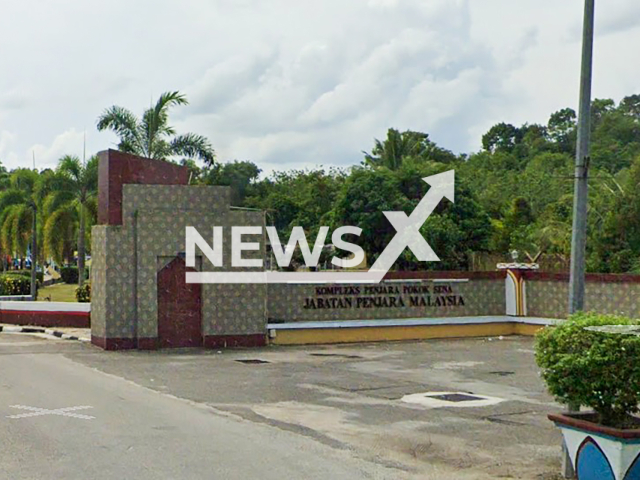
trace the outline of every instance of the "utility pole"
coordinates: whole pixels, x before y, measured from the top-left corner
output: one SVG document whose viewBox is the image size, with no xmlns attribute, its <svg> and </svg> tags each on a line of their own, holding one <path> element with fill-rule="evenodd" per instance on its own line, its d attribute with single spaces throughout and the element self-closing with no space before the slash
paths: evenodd
<svg viewBox="0 0 640 480">
<path fill-rule="evenodd" d="M 585 266 L 587 226 L 588 172 L 590 160 L 590 131 L 592 70 L 594 27 L 595 0 L 585 0 L 582 57 L 577 146 L 576 153 L 574 199 L 569 297 L 569 314 L 584 310 L 585 284 Z"/>
<path fill-rule="evenodd" d="M 570 314 L 584 310 L 585 292 L 585 286 L 588 190 L 588 172 L 590 160 L 591 112 L 591 100 L 594 30 L 595 0 L 585 0 L 583 30 L 578 129 L 575 168 L 573 221 L 568 309 Z M 575 478 L 575 472 L 565 444 L 563 444 L 563 452 L 562 473 L 565 478 Z M 581 405 L 568 405 L 570 411 L 579 411 Z"/>
<path fill-rule="evenodd" d="M 34 202 L 32 209 L 32 229 L 31 256 L 31 278 L 30 291 L 31 301 L 37 301 L 37 230 L 36 232 L 37 224 L 37 210 Z"/>
</svg>

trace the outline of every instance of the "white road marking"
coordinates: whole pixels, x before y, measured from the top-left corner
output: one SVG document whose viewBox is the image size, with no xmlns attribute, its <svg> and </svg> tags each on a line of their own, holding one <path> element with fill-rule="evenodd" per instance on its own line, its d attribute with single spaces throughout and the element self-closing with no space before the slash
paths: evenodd
<svg viewBox="0 0 640 480">
<path fill-rule="evenodd" d="M 426 393 L 411 394 L 403 396 L 400 401 L 421 405 L 432 408 L 459 408 L 484 407 L 498 404 L 506 400 L 500 398 L 462 392 L 424 392 Z M 468 400 L 455 402 L 433 397 L 437 396 L 441 397 L 447 395 L 470 395 L 477 398 L 476 400 Z"/>
<path fill-rule="evenodd" d="M 30 413 L 25 413 L 7 416 L 7 418 L 15 419 L 47 415 L 56 415 L 89 420 L 90 419 L 94 419 L 95 417 L 83 414 L 71 413 L 70 412 L 78 410 L 90 409 L 94 407 L 90 406 L 79 406 L 56 409 L 51 409 L 51 410 L 42 408 L 19 405 L 13 405 L 9 408 L 13 408 L 30 411 Z"/>
<path fill-rule="evenodd" d="M 0 346 L 5 347 L 19 347 L 32 346 L 36 345 L 41 346 L 43 342 L 39 341 L 19 341 L 5 342 L 0 340 Z"/>
</svg>

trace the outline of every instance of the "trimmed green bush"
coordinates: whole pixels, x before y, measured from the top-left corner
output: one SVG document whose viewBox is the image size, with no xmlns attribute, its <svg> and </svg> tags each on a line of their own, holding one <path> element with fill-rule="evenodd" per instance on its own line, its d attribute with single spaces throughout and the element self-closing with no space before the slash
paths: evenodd
<svg viewBox="0 0 640 480">
<path fill-rule="evenodd" d="M 536 337 L 536 362 L 542 369 L 542 376 L 550 393 L 560 402 L 568 405 L 591 407 L 597 414 L 599 424 L 619 428 L 625 427 L 629 421 L 629 415 L 636 413 L 640 402 L 640 337 L 634 335 L 605 333 L 586 330 L 584 327 L 614 325 L 639 325 L 636 321 L 621 316 L 580 313 L 572 316 L 567 321 L 556 326 L 544 328 Z"/>
<path fill-rule="evenodd" d="M 25 276 L 29 278 L 31 278 L 31 271 L 26 269 L 21 269 L 19 270 L 8 270 L 4 272 L 4 274 L 11 275 L 16 275 Z M 36 272 L 36 277 L 38 282 L 42 283 L 44 279 L 44 275 L 43 272 Z"/>
<path fill-rule="evenodd" d="M 74 266 L 61 267 L 60 274 L 62 279 L 64 283 L 71 284 L 78 283 L 79 276 L 78 275 L 78 267 Z M 88 268 L 85 268 L 85 279 L 89 279 L 89 273 Z"/>
<path fill-rule="evenodd" d="M 60 270 L 60 274 L 63 282 L 69 284 L 73 284 L 78 282 L 78 267 L 68 266 L 70 267 L 62 267 Z"/>
<path fill-rule="evenodd" d="M 78 302 L 87 303 L 91 302 L 91 286 L 89 282 L 85 282 L 82 287 L 78 287 L 75 292 L 76 298 Z"/>
<path fill-rule="evenodd" d="M 30 278 L 22 275 L 16 275 L 2 274 L 0 277 L 0 295 L 30 295 L 30 289 L 31 287 Z"/>
</svg>

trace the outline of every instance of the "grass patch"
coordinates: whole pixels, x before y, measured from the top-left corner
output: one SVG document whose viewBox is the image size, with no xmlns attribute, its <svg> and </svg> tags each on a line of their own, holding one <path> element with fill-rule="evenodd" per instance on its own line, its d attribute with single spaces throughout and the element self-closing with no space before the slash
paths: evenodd
<svg viewBox="0 0 640 480">
<path fill-rule="evenodd" d="M 41 301 L 66 302 L 77 302 L 75 292 L 78 285 L 72 284 L 59 283 L 46 287 L 40 288 L 38 292 L 38 300 Z"/>
</svg>

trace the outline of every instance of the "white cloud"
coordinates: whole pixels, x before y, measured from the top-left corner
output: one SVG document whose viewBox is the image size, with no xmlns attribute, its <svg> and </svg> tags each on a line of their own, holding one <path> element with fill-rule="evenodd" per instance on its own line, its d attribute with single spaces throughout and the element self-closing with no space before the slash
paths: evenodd
<svg viewBox="0 0 640 480">
<path fill-rule="evenodd" d="M 459 115 L 469 119 L 469 96 L 474 92 L 491 93 L 498 78 L 490 71 L 493 61 L 489 52 L 482 45 L 469 42 L 468 13 L 467 2 L 436 1 L 425 7 L 423 2 L 407 2 L 361 5 L 354 17 L 359 19 L 347 36 L 340 30 L 330 37 L 308 39 L 296 49 L 275 47 L 267 54 L 234 58 L 209 71 L 193 85 L 196 95 L 193 109 L 200 116 L 184 119 L 183 127 L 193 129 L 200 125 L 218 133 L 220 139 L 214 141 L 222 154 L 257 159 L 273 164 L 299 162 L 307 164 L 351 164 L 360 162 L 361 150 L 370 148 L 374 136 L 382 136 L 389 126 L 444 131 L 448 121 L 461 125 Z M 457 132 L 462 139 L 459 149 L 467 148 L 467 131 Z M 338 15 L 337 24 L 346 20 Z M 212 105 L 216 111 L 205 113 Z M 362 25 L 367 25 L 371 32 L 363 30 Z M 230 82 L 234 88 L 225 88 Z"/>
<path fill-rule="evenodd" d="M 50 145 L 36 144 L 29 148 L 25 155 L 26 164 L 33 160 L 33 156 L 35 155 L 36 168 L 40 169 L 47 168 L 55 168 L 59 159 L 65 155 L 75 155 L 82 159 L 84 133 L 72 128 L 55 137 Z"/>
<path fill-rule="evenodd" d="M 89 153 L 114 146 L 115 135 L 95 132 L 95 119 L 105 107 L 116 103 L 139 113 L 163 91 L 179 89 L 188 95 L 192 106 L 176 110 L 173 118 L 178 131 L 192 131 L 209 136 L 222 159 L 249 159 L 266 169 L 329 164 L 347 165 L 361 162 L 361 150 L 370 150 L 374 137 L 383 138 L 388 127 L 427 131 L 435 141 L 457 152 L 479 148 L 481 135 L 495 122 L 545 122 L 552 111 L 576 104 L 583 0 L 482 0 L 326 0 L 322 2 L 227 0 L 184 0 L 177 10 L 174 3 L 116 0 L 100 3 L 72 0 L 44 3 L 26 0 L 19 2 L 3 1 L 0 22 L 0 56 L 3 60 L 0 93 L 0 159 L 7 167 L 30 166 L 32 150 L 39 166 L 53 166 L 62 154 L 81 154 L 85 129 Z M 612 0 L 598 5 L 594 87 L 595 96 L 620 98 L 638 91 L 639 66 L 623 53 L 640 40 L 640 31 L 632 21 L 640 12 L 635 0 Z"/>
<path fill-rule="evenodd" d="M 5 167 L 8 165 L 17 163 L 17 157 L 12 148 L 17 136 L 9 131 L 0 131 L 0 159 Z"/>
<path fill-rule="evenodd" d="M 28 102 L 28 96 L 25 92 L 15 89 L 10 91 L 0 94 L 0 110 L 11 110 L 20 109 L 26 106 Z"/>
</svg>

